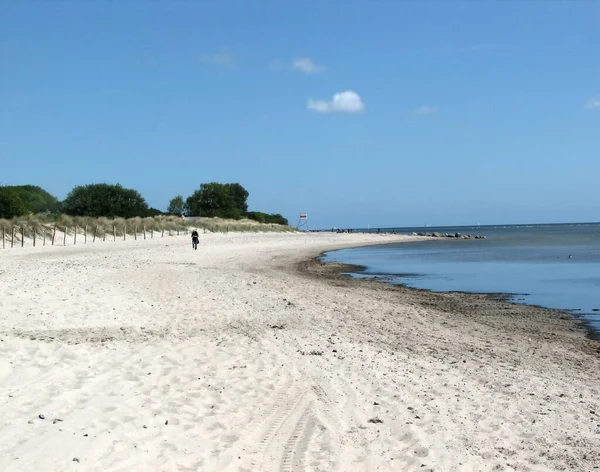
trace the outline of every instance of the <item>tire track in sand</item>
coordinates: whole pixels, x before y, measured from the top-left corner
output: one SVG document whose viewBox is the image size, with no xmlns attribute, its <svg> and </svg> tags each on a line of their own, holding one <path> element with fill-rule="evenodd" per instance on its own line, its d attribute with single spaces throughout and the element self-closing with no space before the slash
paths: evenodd
<svg viewBox="0 0 600 472">
<path fill-rule="evenodd" d="M 320 443 L 330 443 L 329 430 L 320 421 L 316 409 L 319 396 L 316 392 L 320 392 L 320 388 L 297 389 L 293 387 L 277 396 L 266 417 L 246 442 L 246 444 L 258 444 L 251 461 L 251 470 L 255 471 L 272 472 L 277 471 L 292 472 L 309 469 L 308 453 L 309 448 L 312 444 L 316 450 L 320 450 Z M 327 470 L 329 464 L 324 464 L 322 470 Z M 315 461 L 311 459 L 310 463 L 314 465 Z"/>
</svg>

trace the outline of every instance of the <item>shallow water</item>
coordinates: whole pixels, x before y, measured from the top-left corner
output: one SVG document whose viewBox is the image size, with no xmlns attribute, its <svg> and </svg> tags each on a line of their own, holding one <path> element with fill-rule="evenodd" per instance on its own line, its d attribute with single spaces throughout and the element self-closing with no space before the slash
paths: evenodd
<svg viewBox="0 0 600 472">
<path fill-rule="evenodd" d="M 387 282 L 436 291 L 454 291 L 513 294 L 512 301 L 568 310 L 587 319 L 596 339 L 600 336 L 600 224 L 571 224 L 567 225 L 543 225 L 443 228 L 393 228 L 397 233 L 428 232 L 455 233 L 484 235 L 488 239 L 480 240 L 435 239 L 427 241 L 342 250 L 326 254 L 322 260 L 341 262 L 363 266 L 364 270 L 354 276 L 383 277 Z"/>
</svg>

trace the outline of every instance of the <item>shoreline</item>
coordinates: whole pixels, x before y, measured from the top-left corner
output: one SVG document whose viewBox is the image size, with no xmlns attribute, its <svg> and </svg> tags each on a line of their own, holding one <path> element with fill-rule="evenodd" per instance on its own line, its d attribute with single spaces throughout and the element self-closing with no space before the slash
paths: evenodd
<svg viewBox="0 0 600 472">
<path fill-rule="evenodd" d="M 379 292 L 392 293 L 397 297 L 399 305 L 409 303 L 418 304 L 425 308 L 435 307 L 435 309 L 450 315 L 459 312 L 470 313 L 470 321 L 477 323 L 476 315 L 479 310 L 494 313 L 495 327 L 506 328 L 512 335 L 525 327 L 521 333 L 530 336 L 538 335 L 542 337 L 555 336 L 574 343 L 573 347 L 577 347 L 587 354 L 600 355 L 600 342 L 592 336 L 586 320 L 578 319 L 576 314 L 563 310 L 528 304 L 512 302 L 506 298 L 512 294 L 467 292 L 456 291 L 450 292 L 438 292 L 433 290 L 410 287 L 403 284 L 392 284 L 381 280 L 377 277 L 365 278 L 356 278 L 348 273 L 359 270 L 364 266 L 334 262 L 325 262 L 320 259 L 331 250 L 327 250 L 297 263 L 297 271 L 301 275 L 322 280 L 337 287 L 342 286 L 367 288 L 375 293 Z M 510 325 L 515 319 L 525 321 L 527 324 L 516 327 Z M 512 308 L 510 319 L 503 320 L 503 313 Z"/>
<path fill-rule="evenodd" d="M 525 296 L 529 294 L 523 293 L 484 292 L 452 290 L 454 291 L 438 291 L 431 289 L 412 287 L 402 283 L 388 282 L 384 276 L 398 276 L 398 274 L 380 274 L 358 278 L 353 276 L 353 274 L 360 274 L 365 271 L 368 267 L 362 265 L 322 261 L 321 259 L 331 252 L 336 252 L 335 248 L 333 251 L 325 251 L 312 258 L 317 262 L 336 266 L 335 272 L 339 275 L 354 280 L 362 280 L 373 281 L 391 286 L 397 286 L 409 291 L 414 291 L 423 294 L 450 294 L 463 295 L 466 297 L 473 296 L 478 298 L 483 297 L 486 299 L 515 306 L 524 306 L 542 311 L 550 316 L 558 317 L 563 320 L 565 316 L 570 317 L 574 323 L 573 328 L 581 330 L 582 326 L 586 333 L 586 337 L 590 340 L 600 342 L 600 329 L 595 329 L 590 325 L 590 321 L 585 319 L 583 314 L 576 313 L 576 310 L 569 310 L 549 307 L 542 305 L 520 302 L 512 299 L 518 296 Z"/>
</svg>

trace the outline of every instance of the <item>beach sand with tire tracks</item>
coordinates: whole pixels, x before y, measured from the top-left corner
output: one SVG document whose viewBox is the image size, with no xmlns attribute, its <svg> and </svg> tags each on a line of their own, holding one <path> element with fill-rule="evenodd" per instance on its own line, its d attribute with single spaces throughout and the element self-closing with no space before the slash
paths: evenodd
<svg viewBox="0 0 600 472">
<path fill-rule="evenodd" d="M 430 293 L 341 276 L 342 267 L 323 264 L 314 259 L 320 252 L 337 248 L 413 240 L 409 236 L 323 233 L 257 234 L 200 234 L 200 247 L 194 252 L 188 237 L 99 243 L 66 247 L 17 248 L 0 252 L 0 470 L 195 471 L 371 471 L 600 470 L 600 343 L 587 339 L 584 326 L 557 311 L 510 304 L 482 295 Z"/>
</svg>

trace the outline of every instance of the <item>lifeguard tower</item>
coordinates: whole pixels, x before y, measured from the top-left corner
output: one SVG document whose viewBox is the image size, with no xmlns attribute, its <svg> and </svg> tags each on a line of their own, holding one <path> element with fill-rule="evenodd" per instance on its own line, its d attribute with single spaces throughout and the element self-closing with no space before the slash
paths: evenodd
<svg viewBox="0 0 600 472">
<path fill-rule="evenodd" d="M 297 225 L 297 230 L 299 230 L 304 227 L 306 231 L 309 231 L 307 213 L 300 213 L 300 217 L 299 221 Z"/>
</svg>

